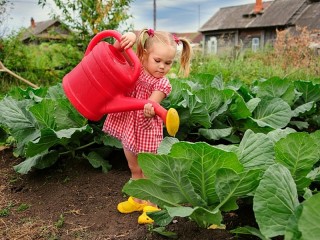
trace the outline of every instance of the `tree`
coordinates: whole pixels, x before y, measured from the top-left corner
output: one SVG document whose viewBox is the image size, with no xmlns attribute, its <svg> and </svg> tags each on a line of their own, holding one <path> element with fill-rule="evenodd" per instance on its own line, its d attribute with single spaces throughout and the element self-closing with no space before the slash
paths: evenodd
<svg viewBox="0 0 320 240">
<path fill-rule="evenodd" d="M 53 0 L 57 7 L 61 10 L 62 16 L 60 19 L 72 29 L 76 30 L 76 32 L 80 34 L 78 35 L 84 42 L 86 45 L 93 35 L 103 30 L 110 29 L 117 29 L 121 26 L 128 28 L 124 30 L 127 30 L 131 27 L 125 25 L 126 20 L 131 17 L 128 13 L 129 6 L 132 0 Z M 47 4 L 47 0 L 38 0 L 38 4 L 43 7 Z M 53 17 L 57 17 L 57 15 L 53 13 Z"/>
<path fill-rule="evenodd" d="M 12 3 L 11 3 L 7 0 L 0 0 L 0 40 L 3 37 L 8 30 L 8 27 L 3 23 L 7 20 L 8 16 L 8 9 L 11 5 L 12 7 Z"/>
</svg>

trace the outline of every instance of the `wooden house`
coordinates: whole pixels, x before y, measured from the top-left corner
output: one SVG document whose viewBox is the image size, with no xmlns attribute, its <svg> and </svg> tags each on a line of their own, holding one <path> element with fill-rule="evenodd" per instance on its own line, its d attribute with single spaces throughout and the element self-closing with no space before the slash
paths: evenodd
<svg viewBox="0 0 320 240">
<path fill-rule="evenodd" d="M 59 19 L 55 19 L 44 21 L 36 22 L 32 17 L 31 19 L 31 23 L 29 27 L 22 33 L 21 41 L 26 44 L 39 44 L 40 42 L 55 41 L 62 41 L 67 39 L 70 35 L 71 31 L 65 26 L 63 24 Z"/>
<path fill-rule="evenodd" d="M 203 52 L 207 54 L 217 54 L 233 49 L 251 49 L 254 51 L 267 45 L 272 44 L 276 38 L 276 31 L 298 27 L 307 27 L 309 31 L 320 30 L 320 0 L 280 0 L 268 1 L 256 0 L 256 3 L 221 8 L 218 12 L 211 17 L 199 30 L 204 36 Z"/>
</svg>

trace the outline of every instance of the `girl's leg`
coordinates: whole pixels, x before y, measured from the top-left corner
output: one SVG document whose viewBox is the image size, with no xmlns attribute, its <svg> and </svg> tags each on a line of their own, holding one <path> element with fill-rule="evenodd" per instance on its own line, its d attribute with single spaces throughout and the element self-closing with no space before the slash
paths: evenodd
<svg viewBox="0 0 320 240">
<path fill-rule="evenodd" d="M 133 153 L 133 152 L 126 149 L 124 149 L 124 153 L 128 163 L 129 169 L 130 167 L 131 174 L 131 178 L 134 179 L 139 179 L 144 178 L 143 172 L 142 171 L 138 164 L 137 155 L 138 154 Z"/>
<path fill-rule="evenodd" d="M 147 204 L 145 203 L 147 202 L 137 198 L 129 197 L 127 201 L 122 202 L 118 204 L 117 208 L 119 212 L 124 213 L 129 213 L 137 211 L 143 211 L 143 209 Z M 134 179 L 139 179 L 143 178 L 143 174 L 141 168 L 139 167 L 136 154 L 126 149 L 124 149 L 124 153 L 128 163 L 131 173 L 131 178 Z"/>
<path fill-rule="evenodd" d="M 137 211 L 143 211 L 143 213 L 139 216 L 138 221 L 139 224 L 146 224 L 153 223 L 153 220 L 149 217 L 147 216 L 146 212 L 148 212 L 159 211 L 160 209 L 156 207 L 156 205 L 148 201 L 146 201 L 136 198 L 130 197 L 127 201 L 119 203 L 117 207 L 118 211 L 122 213 L 129 213 Z M 134 179 L 138 179 L 145 178 L 143 173 L 141 169 L 138 164 L 137 155 L 134 153 L 126 149 L 124 149 L 124 153 L 126 157 L 131 173 L 131 178 Z"/>
<path fill-rule="evenodd" d="M 131 179 L 139 179 L 144 178 L 143 172 L 142 171 L 138 164 L 137 156 L 138 155 L 133 152 L 124 148 L 124 153 L 128 163 L 129 168 L 131 172 Z M 140 204 L 142 204 L 146 202 L 136 198 L 133 198 L 134 201 Z"/>
<path fill-rule="evenodd" d="M 134 179 L 138 179 L 145 178 L 145 177 L 139 165 L 138 166 L 137 154 L 136 154 L 129 150 L 125 149 L 124 148 L 124 152 L 128 163 L 128 165 L 131 171 L 131 178 Z M 135 201 L 139 203 L 145 203 L 147 202 L 136 198 L 134 198 Z M 156 206 L 156 205 L 148 201 L 147 204 L 148 205 L 152 206 Z"/>
</svg>

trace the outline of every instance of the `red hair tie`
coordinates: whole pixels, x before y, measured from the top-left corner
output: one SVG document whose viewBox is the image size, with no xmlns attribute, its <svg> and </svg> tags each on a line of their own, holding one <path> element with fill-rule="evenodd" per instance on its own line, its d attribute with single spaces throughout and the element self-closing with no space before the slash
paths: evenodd
<svg viewBox="0 0 320 240">
<path fill-rule="evenodd" d="M 149 37 L 153 37 L 154 35 L 154 30 L 153 29 L 149 29 L 148 28 L 147 33 L 149 36 Z"/>
<path fill-rule="evenodd" d="M 174 34 L 172 34 L 173 36 L 174 41 L 177 43 L 178 46 L 180 43 L 180 39 Z"/>
</svg>

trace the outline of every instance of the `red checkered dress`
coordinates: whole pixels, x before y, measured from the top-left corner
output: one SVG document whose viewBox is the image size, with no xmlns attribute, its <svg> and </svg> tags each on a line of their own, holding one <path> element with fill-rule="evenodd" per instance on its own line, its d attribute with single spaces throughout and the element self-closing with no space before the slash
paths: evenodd
<svg viewBox="0 0 320 240">
<path fill-rule="evenodd" d="M 138 110 L 136 111 L 131 111 L 108 114 L 103 127 L 103 131 L 119 139 L 122 143 L 123 147 L 135 153 L 148 152 L 156 153 L 159 145 L 163 138 L 163 120 L 158 116 L 151 118 L 145 118 L 143 110 Z M 153 91 L 161 91 L 167 95 L 171 92 L 171 86 L 169 80 L 165 77 L 158 79 L 146 73 L 142 70 L 134 88 L 128 95 L 128 96 L 140 99 L 148 99 L 151 95 Z"/>
</svg>

